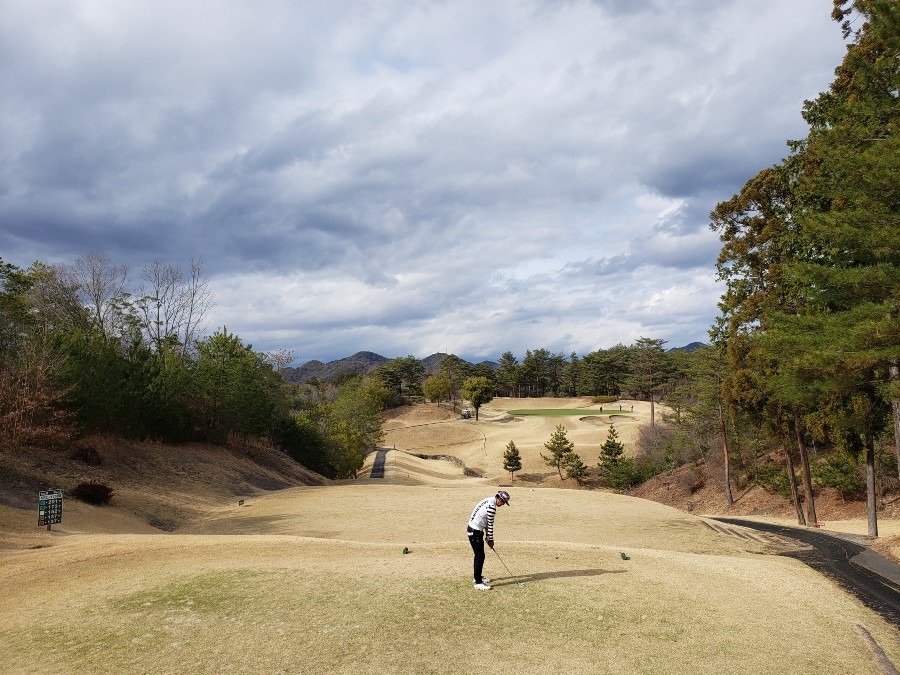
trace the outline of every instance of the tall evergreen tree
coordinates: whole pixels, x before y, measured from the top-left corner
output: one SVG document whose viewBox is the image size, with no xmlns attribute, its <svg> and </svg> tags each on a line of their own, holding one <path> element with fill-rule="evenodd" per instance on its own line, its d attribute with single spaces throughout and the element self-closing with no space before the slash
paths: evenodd
<svg viewBox="0 0 900 675">
<path fill-rule="evenodd" d="M 830 88 L 803 108 L 811 130 L 805 140 L 790 144 L 794 153 L 781 166 L 762 172 L 734 198 L 713 211 L 713 226 L 721 230 L 725 244 L 719 260 L 719 273 L 728 285 L 719 329 L 726 339 L 733 368 L 731 391 L 737 393 L 739 380 L 755 383 L 759 409 L 778 413 L 776 422 L 791 435 L 801 455 L 809 521 L 816 522 L 805 444 L 808 434 L 866 452 L 870 535 L 877 534 L 874 492 L 874 437 L 887 423 L 886 403 L 898 401 L 897 356 L 900 351 L 900 236 L 900 140 L 898 136 L 900 73 L 900 9 L 892 0 L 835 0 L 834 16 L 854 38 Z M 864 21 L 845 21 L 852 10 Z M 751 401 L 745 390 L 733 399 Z"/>
<path fill-rule="evenodd" d="M 496 372 L 497 384 L 502 390 L 505 396 L 520 396 L 519 388 L 521 377 L 521 368 L 516 357 L 510 351 L 506 351 L 501 356 Z"/>
<path fill-rule="evenodd" d="M 641 337 L 632 348 L 632 374 L 631 387 L 637 393 L 648 398 L 651 405 L 651 426 L 655 426 L 655 404 L 656 396 L 670 375 L 671 361 L 666 355 L 663 348 L 667 340 Z"/>
<path fill-rule="evenodd" d="M 796 189 L 801 198 L 804 241 L 819 255 L 797 259 L 788 269 L 792 285 L 803 299 L 805 312 L 778 316 L 782 332 L 800 332 L 811 338 L 802 363 L 797 366 L 807 380 L 816 380 L 823 402 L 840 402 L 835 414 L 850 426 L 849 432 L 866 454 L 870 536 L 878 535 L 875 502 L 874 438 L 886 424 L 886 403 L 900 399 L 894 370 L 900 351 L 900 180 L 900 107 L 897 93 L 900 89 L 900 12 L 897 3 L 880 0 L 836 0 L 834 17 L 842 22 L 853 10 L 864 20 L 854 33 L 846 22 L 845 33 L 854 36 L 830 89 L 805 106 L 804 115 L 811 132 L 797 148 L 805 160 Z"/>
</svg>

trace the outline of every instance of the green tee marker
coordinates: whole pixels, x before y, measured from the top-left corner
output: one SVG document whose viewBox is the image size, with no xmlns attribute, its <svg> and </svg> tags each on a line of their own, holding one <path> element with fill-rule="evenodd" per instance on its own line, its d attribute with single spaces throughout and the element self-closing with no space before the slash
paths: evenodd
<svg viewBox="0 0 900 675">
<path fill-rule="evenodd" d="M 623 561 L 624 560 L 628 560 L 630 559 L 623 551 L 620 555 Z"/>
<path fill-rule="evenodd" d="M 406 547 L 404 547 L 402 551 L 403 554 L 408 554 L 409 552 L 408 548 Z"/>
</svg>

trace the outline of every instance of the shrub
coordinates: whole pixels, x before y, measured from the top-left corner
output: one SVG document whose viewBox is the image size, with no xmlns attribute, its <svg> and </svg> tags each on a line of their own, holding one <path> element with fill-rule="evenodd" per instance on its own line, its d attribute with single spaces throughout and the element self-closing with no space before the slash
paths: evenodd
<svg viewBox="0 0 900 675">
<path fill-rule="evenodd" d="M 103 462 L 103 457 L 94 447 L 82 447 L 73 451 L 70 456 L 71 459 L 81 461 L 91 466 L 100 466 Z"/>
<path fill-rule="evenodd" d="M 791 488 L 786 468 L 779 463 L 767 459 L 758 466 L 756 481 L 759 485 L 775 492 L 787 499 L 791 499 Z M 795 485 L 798 484 L 796 475 L 794 476 Z"/>
<path fill-rule="evenodd" d="M 86 503 L 94 505 L 105 505 L 109 503 L 113 495 L 113 489 L 104 484 L 91 481 L 79 483 L 70 491 L 70 495 L 75 498 Z"/>
<path fill-rule="evenodd" d="M 606 467 L 603 472 L 606 483 L 615 490 L 622 491 L 632 488 L 650 479 L 659 472 L 655 466 L 645 458 L 637 459 L 626 457 L 621 459 L 613 465 Z"/>
<path fill-rule="evenodd" d="M 611 403 L 617 401 L 619 397 L 615 396 L 600 395 L 592 397 L 592 404 L 600 404 Z"/>
<path fill-rule="evenodd" d="M 864 468 L 857 463 L 852 457 L 845 452 L 839 451 L 829 456 L 812 467 L 812 473 L 818 484 L 823 486 L 837 489 L 843 498 L 860 496 L 866 493 L 866 487 L 864 473 Z"/>
</svg>

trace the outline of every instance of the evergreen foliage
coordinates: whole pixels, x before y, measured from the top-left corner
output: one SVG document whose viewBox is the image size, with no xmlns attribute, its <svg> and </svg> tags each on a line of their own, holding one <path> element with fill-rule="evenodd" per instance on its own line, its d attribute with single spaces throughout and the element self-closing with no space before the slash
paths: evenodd
<svg viewBox="0 0 900 675">
<path fill-rule="evenodd" d="M 600 452 L 599 467 L 606 469 L 611 469 L 620 461 L 624 454 L 624 446 L 618 439 L 618 434 L 615 429 L 614 425 L 610 425 L 606 439 L 601 448 Z"/>
<path fill-rule="evenodd" d="M 588 473 L 587 467 L 583 462 L 578 454 L 574 452 L 570 452 L 564 457 L 563 464 L 565 470 L 566 478 L 573 479 L 580 482 L 583 479 L 587 477 Z"/>
<path fill-rule="evenodd" d="M 811 472 L 805 446 L 809 437 L 865 457 L 870 536 L 877 535 L 875 480 L 875 439 L 894 413 L 895 439 L 900 440 L 900 260 L 900 107 L 896 101 L 900 84 L 900 20 L 896 3 L 889 0 L 835 0 L 833 16 L 853 39 L 829 89 L 805 105 L 803 114 L 811 129 L 805 139 L 791 143 L 792 155 L 778 166 L 762 170 L 734 198 L 718 205 L 711 215 L 724 244 L 718 263 L 720 277 L 727 284 L 715 337 L 725 346 L 732 371 L 723 388 L 731 405 L 768 423 L 771 434 L 794 443 L 799 451 L 809 521 L 815 522 Z M 863 21 L 846 20 L 852 11 Z"/>
<path fill-rule="evenodd" d="M 512 440 L 507 444 L 503 459 L 504 460 L 503 465 L 504 470 L 510 472 L 510 476 L 511 480 L 514 480 L 514 473 L 521 470 L 522 467 L 521 456 L 517 447 Z"/>
<path fill-rule="evenodd" d="M 551 437 L 543 446 L 549 451 L 548 455 L 541 454 L 541 456 L 547 466 L 558 468 L 557 469 L 559 476 L 562 480 L 562 469 L 566 464 L 568 458 L 574 451 L 574 443 L 568 439 L 566 428 L 560 423 L 556 428 Z"/>
<path fill-rule="evenodd" d="M 453 390 L 453 382 L 448 376 L 438 373 L 430 375 L 424 382 L 423 389 L 424 396 L 428 399 L 439 404 L 443 401 L 449 401 Z"/>
</svg>

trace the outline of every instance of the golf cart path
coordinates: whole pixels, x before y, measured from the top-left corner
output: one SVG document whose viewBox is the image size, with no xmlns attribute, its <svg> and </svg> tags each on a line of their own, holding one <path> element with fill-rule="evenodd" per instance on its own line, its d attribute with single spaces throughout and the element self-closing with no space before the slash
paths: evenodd
<svg viewBox="0 0 900 675">
<path fill-rule="evenodd" d="M 835 535 L 802 528 L 730 517 L 706 516 L 710 520 L 746 527 L 789 538 L 810 545 L 813 549 L 781 553 L 801 561 L 830 578 L 851 593 L 867 606 L 895 625 L 900 625 L 900 566 L 861 544 L 852 540 L 860 538 L 855 535 Z"/>
</svg>

